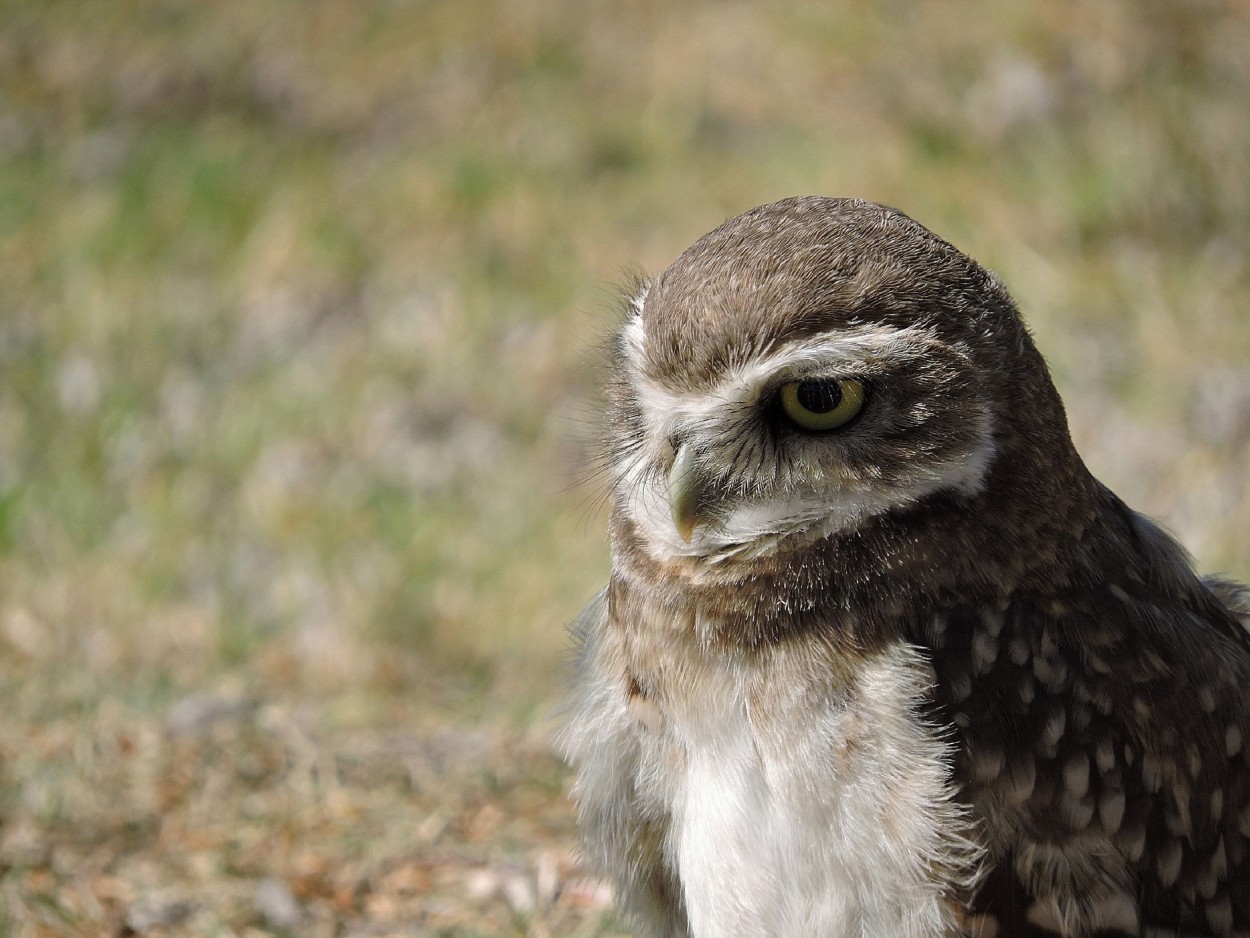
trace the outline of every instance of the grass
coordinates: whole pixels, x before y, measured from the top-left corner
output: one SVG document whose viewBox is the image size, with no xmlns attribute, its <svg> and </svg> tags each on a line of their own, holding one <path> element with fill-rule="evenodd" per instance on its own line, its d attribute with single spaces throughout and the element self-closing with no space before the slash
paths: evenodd
<svg viewBox="0 0 1250 938">
<path fill-rule="evenodd" d="M 1250 577 L 1250 271 L 1250 119 L 1245 112 L 1250 21 L 1233 1 L 1186 5 L 1106 0 L 1084 5 L 676 4 L 306 2 L 8 2 L 0 12 L 0 783 L 0 929 L 7 934 L 613 935 L 601 889 L 577 879 L 564 773 L 548 752 L 566 623 L 607 575 L 602 513 L 587 473 L 602 339 L 615 320 L 613 289 L 634 268 L 655 272 L 722 218 L 800 191 L 858 195 L 900 206 L 1002 274 L 1023 306 L 1065 394 L 1078 443 L 1094 470 L 1132 504 L 1165 520 L 1209 568 Z"/>
</svg>

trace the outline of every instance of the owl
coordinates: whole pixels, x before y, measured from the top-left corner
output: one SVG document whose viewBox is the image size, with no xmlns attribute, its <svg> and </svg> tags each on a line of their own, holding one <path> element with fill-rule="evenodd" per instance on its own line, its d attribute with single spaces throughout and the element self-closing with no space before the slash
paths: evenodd
<svg viewBox="0 0 1250 938">
<path fill-rule="evenodd" d="M 1013 302 L 995 276 L 901 212 L 861 201 L 805 197 L 756 208 L 708 233 L 633 297 L 615 344 L 606 407 L 612 577 L 575 625 L 580 663 L 561 745 L 573 768 L 585 856 L 613 880 L 618 906 L 640 935 L 670 938 L 938 938 L 942 936 L 1250 936 L 1250 590 L 1197 576 L 1181 546 L 1093 478 L 1072 446 L 1061 400 Z"/>
</svg>

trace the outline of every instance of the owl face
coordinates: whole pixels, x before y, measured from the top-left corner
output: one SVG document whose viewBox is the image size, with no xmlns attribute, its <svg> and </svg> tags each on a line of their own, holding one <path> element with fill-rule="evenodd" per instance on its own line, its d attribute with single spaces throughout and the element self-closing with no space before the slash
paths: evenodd
<svg viewBox="0 0 1250 938">
<path fill-rule="evenodd" d="M 1002 421 L 990 405 L 1004 369 L 999 332 L 1020 327 L 1010 303 L 969 306 L 960 291 L 975 277 L 982 297 L 992 277 L 909 219 L 876 206 L 835 200 L 790 200 L 735 220 L 702 239 L 634 300 L 619 341 L 611 402 L 616 434 L 611 458 L 617 506 L 656 559 L 695 558 L 716 564 L 765 557 L 781 548 L 851 531 L 889 512 L 905 512 L 937 492 L 972 500 L 981 492 L 998 450 L 996 429 Z M 907 258 L 920 250 L 937 256 L 936 276 L 918 283 Z"/>
</svg>

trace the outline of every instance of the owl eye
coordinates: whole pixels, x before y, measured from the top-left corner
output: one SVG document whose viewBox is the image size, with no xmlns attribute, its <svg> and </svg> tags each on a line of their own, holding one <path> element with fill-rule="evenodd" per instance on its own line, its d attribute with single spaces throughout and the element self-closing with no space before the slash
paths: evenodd
<svg viewBox="0 0 1250 938">
<path fill-rule="evenodd" d="M 845 426 L 859 414 L 865 404 L 866 392 L 864 384 L 856 379 L 842 379 L 822 378 L 787 383 L 781 386 L 779 396 L 780 406 L 786 417 L 800 428 L 811 431 L 830 431 Z"/>
</svg>

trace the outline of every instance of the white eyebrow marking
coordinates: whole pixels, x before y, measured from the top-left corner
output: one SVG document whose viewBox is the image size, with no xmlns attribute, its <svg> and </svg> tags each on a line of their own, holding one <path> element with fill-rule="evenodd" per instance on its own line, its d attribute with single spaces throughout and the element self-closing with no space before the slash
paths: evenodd
<svg viewBox="0 0 1250 938">
<path fill-rule="evenodd" d="M 854 377 L 856 372 L 883 362 L 897 363 L 922 359 L 942 343 L 934 330 L 912 326 L 899 328 L 880 326 L 854 327 L 789 343 L 749 363 L 732 369 L 711 388 L 693 391 L 675 391 L 656 382 L 645 374 L 645 327 L 641 319 L 641 296 L 633 304 L 638 313 L 627 322 L 623 332 L 624 348 L 638 397 L 645 409 L 656 415 L 680 416 L 696 422 L 713 412 L 723 416 L 726 406 L 754 404 L 770 385 L 817 375 Z"/>
<path fill-rule="evenodd" d="M 644 358 L 644 352 L 645 332 L 642 320 L 642 308 L 650 287 L 646 287 L 630 301 L 631 314 L 622 331 L 622 339 L 626 356 L 631 366 L 631 371 L 636 375 L 640 372 Z"/>
</svg>

